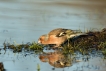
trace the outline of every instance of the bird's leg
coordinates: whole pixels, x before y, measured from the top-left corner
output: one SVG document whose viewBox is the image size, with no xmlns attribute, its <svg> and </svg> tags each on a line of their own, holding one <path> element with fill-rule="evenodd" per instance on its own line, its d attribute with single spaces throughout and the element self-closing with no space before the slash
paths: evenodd
<svg viewBox="0 0 106 71">
<path fill-rule="evenodd" d="M 68 39 L 68 48 L 69 46 L 69 37 Z"/>
</svg>

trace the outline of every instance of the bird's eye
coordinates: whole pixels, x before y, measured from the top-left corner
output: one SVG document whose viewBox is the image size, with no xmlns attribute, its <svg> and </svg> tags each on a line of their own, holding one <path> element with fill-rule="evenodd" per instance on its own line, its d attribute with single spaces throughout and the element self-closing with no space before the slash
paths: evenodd
<svg viewBox="0 0 106 71">
<path fill-rule="evenodd" d="M 43 38 L 39 38 L 40 42 L 42 39 Z"/>
<path fill-rule="evenodd" d="M 41 40 L 41 38 L 38 39 Z"/>
</svg>

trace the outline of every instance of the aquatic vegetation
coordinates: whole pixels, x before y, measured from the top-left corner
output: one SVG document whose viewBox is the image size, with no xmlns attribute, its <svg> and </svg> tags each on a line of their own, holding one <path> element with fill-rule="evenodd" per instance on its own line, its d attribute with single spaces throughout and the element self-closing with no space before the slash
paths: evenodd
<svg viewBox="0 0 106 71">
<path fill-rule="evenodd" d="M 34 50 L 42 50 L 43 48 L 43 46 L 38 44 L 34 42 L 29 46 L 29 49 Z"/>
<path fill-rule="evenodd" d="M 100 42 L 100 44 L 98 46 L 99 50 L 101 48 L 102 49 L 106 49 L 106 42 Z"/>
<path fill-rule="evenodd" d="M 102 50 L 103 56 L 104 54 L 104 59 L 106 59 L 106 49 L 104 50 Z"/>
<path fill-rule="evenodd" d="M 74 50 L 72 46 L 70 45 L 66 46 L 68 45 L 64 45 L 62 49 L 63 54 L 67 54 L 66 55 L 70 53 L 73 54 L 74 52 Z"/>
<path fill-rule="evenodd" d="M 0 62 L 0 71 L 5 71 L 4 66 L 2 62 Z"/>
<path fill-rule="evenodd" d="M 35 42 L 23 44 L 11 44 L 7 42 L 8 43 L 4 42 L 3 44 L 4 46 L 4 50 L 8 49 L 12 49 L 13 51 L 13 53 L 20 52 L 22 52 L 23 49 L 28 51 L 33 50 L 33 51 L 38 50 L 43 50 L 43 46 L 38 44 Z"/>
<path fill-rule="evenodd" d="M 37 71 L 40 71 L 40 66 L 41 65 L 37 64 Z"/>
</svg>

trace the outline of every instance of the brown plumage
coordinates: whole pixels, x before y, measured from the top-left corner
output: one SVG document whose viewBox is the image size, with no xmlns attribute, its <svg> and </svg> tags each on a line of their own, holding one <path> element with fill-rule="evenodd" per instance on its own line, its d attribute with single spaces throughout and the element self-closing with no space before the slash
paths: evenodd
<svg viewBox="0 0 106 71">
<path fill-rule="evenodd" d="M 39 57 L 40 61 L 44 62 L 48 62 L 51 66 L 53 66 L 57 68 L 61 68 L 69 66 L 71 66 L 73 64 L 69 61 L 71 61 L 71 57 L 70 59 L 68 55 L 68 57 L 64 56 L 62 52 L 58 51 L 54 51 L 56 52 L 50 52 L 41 54 Z"/>
<path fill-rule="evenodd" d="M 56 28 L 58 29 L 55 29 L 49 32 L 48 34 L 40 36 L 39 40 L 38 38 L 38 43 L 47 45 L 50 44 L 55 44 L 56 46 L 54 47 L 58 47 L 62 45 L 60 44 L 63 44 L 67 39 L 75 37 L 80 35 L 84 35 L 84 33 L 76 33 L 76 31 L 68 29 L 60 28 Z"/>
<path fill-rule="evenodd" d="M 68 34 L 71 34 L 75 33 L 73 30 L 61 28 L 56 28 L 58 29 L 55 29 L 49 32 L 48 35 L 56 35 L 58 37 Z"/>
<path fill-rule="evenodd" d="M 38 39 L 38 43 L 46 45 L 51 44 L 55 44 L 56 46 L 54 47 L 58 47 L 62 45 L 60 44 L 63 44 L 67 39 L 67 37 L 65 36 L 57 37 L 54 35 L 49 35 L 49 38 L 47 35 L 43 35 L 39 37 L 41 38 Z M 47 39 L 47 37 L 48 37 L 48 38 Z"/>
</svg>

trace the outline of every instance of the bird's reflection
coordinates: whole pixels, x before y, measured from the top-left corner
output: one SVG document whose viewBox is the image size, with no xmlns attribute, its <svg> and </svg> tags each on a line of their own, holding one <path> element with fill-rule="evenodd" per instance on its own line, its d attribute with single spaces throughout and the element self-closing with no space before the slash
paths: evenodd
<svg viewBox="0 0 106 71">
<path fill-rule="evenodd" d="M 72 61 L 70 55 L 63 55 L 61 51 L 55 51 L 53 52 L 48 52 L 40 54 L 39 59 L 43 62 L 47 62 L 52 66 L 56 67 L 57 68 L 61 68 L 65 67 L 70 66 L 72 65 Z"/>
</svg>

